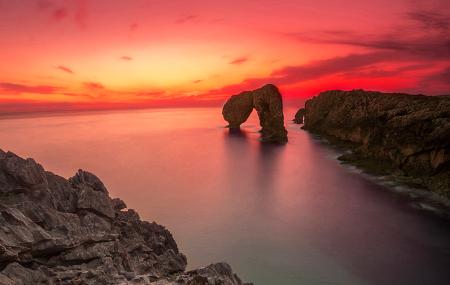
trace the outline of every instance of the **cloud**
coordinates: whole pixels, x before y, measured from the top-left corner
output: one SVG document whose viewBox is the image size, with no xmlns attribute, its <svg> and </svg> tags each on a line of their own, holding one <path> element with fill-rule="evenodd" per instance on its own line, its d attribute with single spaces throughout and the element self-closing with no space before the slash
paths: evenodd
<svg viewBox="0 0 450 285">
<path fill-rule="evenodd" d="M 67 18 L 69 13 L 68 12 L 66 8 L 56 8 L 52 13 L 52 18 L 57 21 L 59 21 L 65 18 Z"/>
<path fill-rule="evenodd" d="M 133 60 L 133 58 L 129 56 L 121 56 L 120 59 L 125 61 L 129 61 Z"/>
<path fill-rule="evenodd" d="M 129 30 L 131 32 L 133 32 L 138 29 L 139 25 L 138 23 L 132 23 L 131 25 L 130 23 Z"/>
<path fill-rule="evenodd" d="M 448 93 L 445 95 L 450 95 L 448 92 L 450 92 L 450 66 L 448 66 L 436 72 L 434 72 L 424 77 L 420 80 L 419 85 L 423 89 L 438 89 L 441 94 L 446 93 Z"/>
<path fill-rule="evenodd" d="M 422 27 L 426 29 L 430 29 L 440 31 L 448 31 L 450 28 L 450 16 L 447 14 L 442 14 L 432 11 L 414 11 L 406 14 L 410 19 L 417 22 L 422 25 Z"/>
<path fill-rule="evenodd" d="M 37 2 L 37 9 L 46 13 L 50 12 L 50 18 L 53 20 L 60 21 L 67 18 L 71 18 L 81 29 L 85 29 L 87 27 L 88 9 L 87 0 L 58 1 L 53 1 L 41 0 Z M 64 2 L 67 6 L 59 6 Z"/>
<path fill-rule="evenodd" d="M 262 77 L 250 78 L 236 84 L 229 85 L 210 91 L 210 95 L 234 94 L 243 90 L 250 90 L 261 86 L 268 83 L 280 85 L 291 85 L 313 80 L 317 80 L 323 77 L 335 75 L 342 75 L 346 77 L 358 77 L 357 73 L 369 67 L 384 63 L 390 64 L 409 63 L 414 57 L 407 54 L 401 55 L 393 51 L 377 51 L 375 52 L 357 54 L 353 54 L 321 60 L 313 61 L 302 65 L 292 66 L 287 66 L 274 71 L 268 77 Z M 421 64 L 415 64 L 408 67 L 404 66 L 403 68 L 399 67 L 397 75 L 401 72 L 425 68 L 425 62 Z M 378 77 L 384 77 L 381 73 L 386 71 L 382 69 L 378 71 Z M 386 76 L 392 76 L 392 74 L 385 73 Z"/>
<path fill-rule="evenodd" d="M 250 59 L 247 57 L 240 57 L 238 58 L 237 58 L 229 62 L 229 64 L 236 65 L 240 65 L 247 62 Z"/>
<path fill-rule="evenodd" d="M 54 86 L 46 85 L 27 85 L 14 83 L 6 82 L 0 82 L 0 90 L 16 94 L 26 93 L 45 94 L 53 94 L 61 90 L 63 88 Z"/>
<path fill-rule="evenodd" d="M 204 81 L 203 79 L 200 79 L 198 80 L 191 81 L 195 84 L 196 84 L 200 83 Z"/>
<path fill-rule="evenodd" d="M 435 12 L 416 10 L 403 15 L 403 23 L 397 27 L 393 27 L 388 33 L 372 34 L 360 33 L 350 30 L 329 30 L 321 31 L 292 33 L 286 34 L 303 42 L 317 44 L 323 44 L 327 45 L 331 44 L 344 45 L 364 48 L 369 50 L 378 51 L 384 50 L 396 52 L 398 56 L 404 57 L 405 52 L 410 57 L 419 60 L 450 60 L 450 18 L 447 14 Z"/>
<path fill-rule="evenodd" d="M 82 93 L 77 93 L 63 92 L 65 93 L 60 93 L 66 96 L 73 97 L 83 97 L 91 99 L 95 99 L 96 97 L 90 94 Z"/>
<path fill-rule="evenodd" d="M 166 91 L 161 90 L 158 90 L 154 91 L 149 91 L 136 93 L 135 96 L 142 97 L 148 97 L 157 98 L 164 97 L 164 96 L 166 93 Z"/>
<path fill-rule="evenodd" d="M 182 16 L 175 20 L 175 23 L 178 24 L 185 24 L 185 23 L 194 21 L 198 19 L 199 17 L 199 15 L 191 14 L 193 15 L 188 15 Z"/>
<path fill-rule="evenodd" d="M 55 5 L 50 1 L 44 0 L 40 0 L 38 1 L 37 2 L 37 8 L 41 10 L 44 10 L 52 7 Z"/>
<path fill-rule="evenodd" d="M 60 65 L 56 67 L 57 69 L 66 73 L 73 74 L 74 74 L 73 70 L 67 67 Z"/>
<path fill-rule="evenodd" d="M 75 0 L 76 6 L 74 15 L 74 19 L 77 24 L 81 27 L 79 28 L 85 29 L 87 26 L 86 22 L 88 17 L 87 1 L 85 0 Z"/>
<path fill-rule="evenodd" d="M 96 90 L 100 90 L 105 89 L 104 85 L 98 82 L 83 82 L 84 87 L 88 88 L 89 89 Z"/>
</svg>

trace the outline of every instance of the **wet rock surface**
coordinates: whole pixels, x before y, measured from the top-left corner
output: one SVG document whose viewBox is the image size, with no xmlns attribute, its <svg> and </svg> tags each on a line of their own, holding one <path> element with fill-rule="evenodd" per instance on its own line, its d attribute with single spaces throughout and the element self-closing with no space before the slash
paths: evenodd
<svg viewBox="0 0 450 285">
<path fill-rule="evenodd" d="M 236 285 L 243 284 L 226 263 L 220 263 L 196 270 L 185 272 L 187 262 L 185 256 L 179 252 L 177 245 L 170 232 L 161 225 L 140 220 L 139 216 L 133 209 L 126 209 L 125 202 L 117 198 L 111 199 L 105 186 L 94 174 L 81 170 L 73 177 L 68 180 L 47 171 L 32 159 L 23 159 L 10 152 L 0 151 L 0 284 L 21 284 L 25 285 L 46 284 L 210 284 L 223 284 Z"/>
<path fill-rule="evenodd" d="M 429 96 L 373 92 L 361 90 L 345 91 L 336 90 L 323 92 L 306 102 L 304 110 L 304 129 L 320 135 L 328 139 L 333 143 L 343 145 L 352 151 L 340 157 L 342 160 L 365 166 L 374 169 L 381 174 L 395 175 L 406 183 L 427 189 L 445 198 L 450 198 L 450 96 Z"/>
<path fill-rule="evenodd" d="M 247 120 L 254 108 L 258 115 L 261 127 L 261 140 L 265 142 L 270 142 L 283 143 L 287 142 L 287 132 L 284 125 L 284 121 L 282 97 L 277 87 L 273 85 L 269 84 L 252 91 L 246 91 L 239 94 L 231 96 L 224 105 L 222 113 L 224 118 L 229 124 L 229 128 L 234 129 L 239 128 L 241 124 Z"/>
</svg>

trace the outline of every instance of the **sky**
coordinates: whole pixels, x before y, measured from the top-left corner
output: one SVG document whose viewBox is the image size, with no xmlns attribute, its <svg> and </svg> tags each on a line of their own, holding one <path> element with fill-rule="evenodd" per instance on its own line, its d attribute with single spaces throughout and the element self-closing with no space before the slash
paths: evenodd
<svg viewBox="0 0 450 285">
<path fill-rule="evenodd" d="M 220 106 L 228 96 L 256 88 L 268 83 L 276 84 L 282 92 L 285 102 L 295 104 L 329 89 L 360 89 L 433 95 L 450 94 L 450 0 L 417 1 L 413 0 L 341 1 L 272 0 L 224 1 L 198 0 L 9 0 L 0 0 L 0 113 L 58 110 L 74 110 L 111 108 Z"/>
</svg>

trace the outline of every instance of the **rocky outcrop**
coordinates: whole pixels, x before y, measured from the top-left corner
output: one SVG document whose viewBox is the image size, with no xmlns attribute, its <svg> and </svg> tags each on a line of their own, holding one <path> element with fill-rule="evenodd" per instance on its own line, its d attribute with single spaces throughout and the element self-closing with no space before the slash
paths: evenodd
<svg viewBox="0 0 450 285">
<path fill-rule="evenodd" d="M 31 159 L 23 159 L 10 152 L 0 152 L 0 284 L 19 284 L 23 285 L 46 284 L 217 284 L 239 285 L 243 284 L 227 264 L 220 263 L 196 270 L 185 272 L 187 258 L 178 250 L 177 245 L 170 232 L 160 225 L 140 220 L 139 216 L 133 209 L 126 209 L 126 203 L 117 198 L 111 199 L 105 186 L 94 174 L 81 170 L 73 177 L 67 180 L 50 172 L 44 171 L 43 167 Z"/>
<path fill-rule="evenodd" d="M 347 91 L 336 91 L 323 92 L 306 102 L 304 116 L 304 129 L 324 136 L 336 143 L 345 143 L 353 152 L 340 157 L 344 160 L 354 162 L 365 160 L 365 165 L 370 164 L 385 174 L 393 174 L 404 179 L 408 182 L 424 187 L 445 197 L 450 197 L 450 96 L 430 96 L 384 93 L 359 90 Z"/>
<path fill-rule="evenodd" d="M 300 108 L 302 109 L 299 109 L 296 113 L 294 118 L 293 121 L 296 124 L 303 124 L 304 120 L 305 113 L 305 109 L 304 108 Z"/>
<path fill-rule="evenodd" d="M 255 90 L 243 92 L 237 95 L 231 96 L 225 104 L 222 113 L 224 118 L 229 124 L 229 128 L 233 129 L 237 128 L 248 119 L 253 109 L 257 111 L 261 127 L 261 140 L 265 142 L 270 142 L 283 143 L 287 142 L 287 132 L 284 126 L 284 121 L 282 97 L 277 87 L 273 85 L 269 84 Z"/>
</svg>

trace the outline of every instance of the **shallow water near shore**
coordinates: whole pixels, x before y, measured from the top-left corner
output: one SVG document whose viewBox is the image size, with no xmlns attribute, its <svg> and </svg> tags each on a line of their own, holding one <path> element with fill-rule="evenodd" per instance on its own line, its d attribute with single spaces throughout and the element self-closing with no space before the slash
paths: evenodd
<svg viewBox="0 0 450 285">
<path fill-rule="evenodd" d="M 259 126 L 255 115 L 244 125 L 241 132 L 229 133 L 221 116 L 221 110 L 216 108 L 196 109 L 162 109 L 131 111 L 94 112 L 53 116 L 9 118 L 0 120 L 0 148 L 12 151 L 23 157 L 33 157 L 47 169 L 65 177 L 70 177 L 80 168 L 93 172 L 103 180 L 112 197 L 120 197 L 144 219 L 165 225 L 173 234 L 181 251 L 187 255 L 189 268 L 226 260 L 242 278 L 258 285 L 283 284 L 448 284 L 450 277 L 450 223 L 414 209 L 407 199 L 390 191 L 364 176 L 342 167 L 336 159 L 336 153 L 289 121 L 295 110 L 286 111 L 286 122 L 289 133 L 289 143 L 283 146 L 261 144 L 258 140 Z"/>
</svg>

